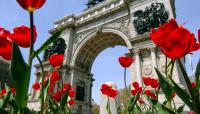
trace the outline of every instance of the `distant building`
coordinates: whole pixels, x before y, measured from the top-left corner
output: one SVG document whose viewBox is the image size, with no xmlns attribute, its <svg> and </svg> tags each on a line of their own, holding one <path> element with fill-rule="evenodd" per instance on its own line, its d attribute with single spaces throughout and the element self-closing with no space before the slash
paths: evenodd
<svg viewBox="0 0 200 114">
<path fill-rule="evenodd" d="M 9 68 L 10 66 L 10 62 L 8 61 L 6 61 L 1 58 L 0 59 L 0 89 L 3 89 L 5 85 L 6 84 L 12 87 L 13 85 L 11 77 Z"/>
</svg>

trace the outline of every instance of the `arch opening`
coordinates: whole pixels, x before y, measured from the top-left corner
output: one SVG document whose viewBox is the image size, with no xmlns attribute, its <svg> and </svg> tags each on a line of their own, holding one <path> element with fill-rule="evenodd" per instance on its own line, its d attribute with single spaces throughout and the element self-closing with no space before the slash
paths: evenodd
<svg viewBox="0 0 200 114">
<path fill-rule="evenodd" d="M 93 74 L 93 78 L 95 79 L 92 85 L 92 99 L 93 103 L 98 104 L 99 106 L 101 98 L 100 95 L 101 92 L 100 91 L 101 85 L 107 82 L 111 82 L 110 81 L 114 82 L 117 86 L 118 90 L 122 90 L 124 87 L 124 83 L 123 78 L 124 68 L 119 64 L 118 59 L 120 55 L 121 57 L 124 53 L 128 53 L 129 50 L 124 46 L 116 46 L 113 48 L 108 48 L 103 51 L 96 57 L 92 66 L 91 73 Z M 126 77 L 127 84 L 129 84 L 131 83 L 131 79 L 130 74 L 131 74 L 130 70 L 127 70 L 127 79 Z"/>
<path fill-rule="evenodd" d="M 83 46 L 79 49 L 79 52 L 76 57 L 75 62 L 75 66 L 80 68 L 85 71 L 90 73 L 91 71 L 92 65 L 96 57 L 104 50 L 110 47 L 121 46 L 126 46 L 126 42 L 118 35 L 114 33 L 108 32 L 106 33 L 101 33 L 97 34 L 89 39 L 89 40 L 85 42 Z"/>
</svg>

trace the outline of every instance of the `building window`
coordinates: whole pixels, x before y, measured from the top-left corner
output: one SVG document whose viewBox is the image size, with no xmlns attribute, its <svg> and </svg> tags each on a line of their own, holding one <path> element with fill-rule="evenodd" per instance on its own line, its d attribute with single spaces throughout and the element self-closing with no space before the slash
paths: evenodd
<svg viewBox="0 0 200 114">
<path fill-rule="evenodd" d="M 85 95 L 85 88 L 80 86 L 77 86 L 76 91 L 76 100 L 80 101 L 84 101 Z"/>
</svg>

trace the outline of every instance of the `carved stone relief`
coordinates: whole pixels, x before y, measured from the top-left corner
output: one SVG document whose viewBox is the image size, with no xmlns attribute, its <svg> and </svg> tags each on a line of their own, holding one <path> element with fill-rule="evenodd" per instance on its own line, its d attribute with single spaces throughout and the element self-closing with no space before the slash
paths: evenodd
<svg viewBox="0 0 200 114">
<path fill-rule="evenodd" d="M 165 66 L 161 66 L 160 70 L 161 70 L 162 73 L 166 73 L 165 72 L 166 67 Z"/>
<path fill-rule="evenodd" d="M 105 27 L 110 28 L 114 28 L 119 30 L 127 35 L 131 35 L 130 34 L 129 24 L 130 26 L 129 22 L 130 24 L 130 19 L 125 19 L 127 20 L 121 20 L 117 22 L 110 23 L 106 25 L 105 26 Z"/>
<path fill-rule="evenodd" d="M 152 67 L 148 65 L 147 65 L 145 66 L 144 66 L 143 70 L 144 68 L 143 72 L 144 70 L 144 75 L 150 75 L 152 72 Z"/>
</svg>

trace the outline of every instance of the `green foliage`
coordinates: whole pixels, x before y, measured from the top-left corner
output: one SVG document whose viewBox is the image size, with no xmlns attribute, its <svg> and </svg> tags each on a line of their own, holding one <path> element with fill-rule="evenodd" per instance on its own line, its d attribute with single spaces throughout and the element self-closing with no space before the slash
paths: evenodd
<svg viewBox="0 0 200 114">
<path fill-rule="evenodd" d="M 7 104 L 11 97 L 11 91 L 8 92 L 8 94 L 7 92 L 3 101 L 3 103 L 1 107 L 5 108 Z"/>
<path fill-rule="evenodd" d="M 156 109 L 158 114 L 170 114 L 165 110 L 164 110 L 162 106 L 159 102 L 154 105 L 154 106 Z"/>
<path fill-rule="evenodd" d="M 23 110 L 25 108 L 27 99 L 29 83 L 29 78 L 30 80 L 29 73 L 29 67 L 25 62 L 18 46 L 14 41 L 13 46 L 13 50 L 11 64 L 11 74 L 14 84 L 14 86 L 16 90 L 16 94 L 15 98 L 17 103 L 19 107 L 19 108 Z"/>
<path fill-rule="evenodd" d="M 87 7 L 88 5 L 88 9 L 89 8 L 105 0 L 88 0 Z"/>
<path fill-rule="evenodd" d="M 165 77 L 163 76 L 157 68 L 155 68 L 155 70 L 158 76 L 159 80 L 159 85 L 161 88 L 166 97 L 167 100 L 170 101 L 172 100 L 172 95 L 173 91 L 172 87 Z"/>
<path fill-rule="evenodd" d="M 179 99 L 182 99 L 185 104 L 186 102 L 186 105 L 192 109 L 193 109 L 192 106 L 193 108 L 192 103 L 192 101 L 190 97 L 185 90 L 184 90 L 180 87 L 171 79 L 171 81 L 173 84 L 173 88 L 178 96 L 181 98 Z"/>
<path fill-rule="evenodd" d="M 106 104 L 107 113 L 110 114 L 111 114 L 111 108 L 110 110 L 111 106 L 110 108 L 110 101 L 108 96 L 107 106 Z"/>
<path fill-rule="evenodd" d="M 179 113 L 183 112 L 185 105 L 185 104 L 181 106 L 175 111 Z"/>
<path fill-rule="evenodd" d="M 49 109 L 55 114 L 59 111 L 59 107 L 56 103 L 51 100 L 53 99 L 49 99 Z"/>
<path fill-rule="evenodd" d="M 131 99 L 128 106 L 128 112 L 130 113 L 134 111 L 134 106 L 135 106 L 140 94 L 139 93 L 138 91 L 137 94 L 133 97 Z"/>
<path fill-rule="evenodd" d="M 16 99 L 10 99 L 8 102 L 8 104 L 12 107 L 14 112 L 17 112 L 19 109 L 16 101 L 14 100 Z"/>
<path fill-rule="evenodd" d="M 199 60 L 196 68 L 195 77 L 196 84 L 200 84 L 200 77 L 199 79 L 200 75 L 200 60 Z"/>
<path fill-rule="evenodd" d="M 0 114 L 8 114 L 10 113 L 2 108 L 0 108 Z"/>
<path fill-rule="evenodd" d="M 44 90 L 44 94 L 43 97 L 45 98 L 43 99 L 43 103 L 45 103 L 46 100 L 48 95 L 49 84 L 50 85 L 50 80 L 48 80 L 47 82 L 45 82 L 43 90 Z M 42 99 L 40 99 L 41 101 Z M 42 97 L 40 96 L 40 97 Z M 41 95 L 41 94 L 40 94 Z M 42 101 L 41 102 L 42 102 Z"/>
<path fill-rule="evenodd" d="M 61 100 L 60 105 L 61 103 L 61 109 L 63 110 L 65 107 L 66 102 L 67 103 L 69 91 L 70 90 L 70 86 L 68 86 L 67 90 L 64 94 L 64 95 Z"/>
<path fill-rule="evenodd" d="M 34 52 L 31 56 L 31 58 L 35 58 L 37 56 L 46 49 L 48 48 L 48 46 L 58 38 L 65 28 L 62 28 L 56 32 L 49 38 L 47 39 L 49 40 L 45 41 L 44 45 L 43 43 L 41 47 Z"/>
<path fill-rule="evenodd" d="M 46 60 L 53 54 L 64 54 L 66 49 L 66 47 L 65 40 L 61 38 L 57 38 L 53 43 L 53 45 L 48 47 L 45 51 L 43 57 L 44 60 Z"/>
<path fill-rule="evenodd" d="M 136 32 L 139 34 L 144 34 L 145 32 L 149 32 L 152 28 L 156 28 L 157 27 L 161 24 L 166 23 L 169 17 L 169 15 L 167 11 L 166 11 L 163 3 L 152 3 L 151 6 L 145 8 L 145 11 L 140 10 L 135 12 L 134 15 L 134 17 L 136 17 L 133 22 L 135 27 Z"/>
</svg>

